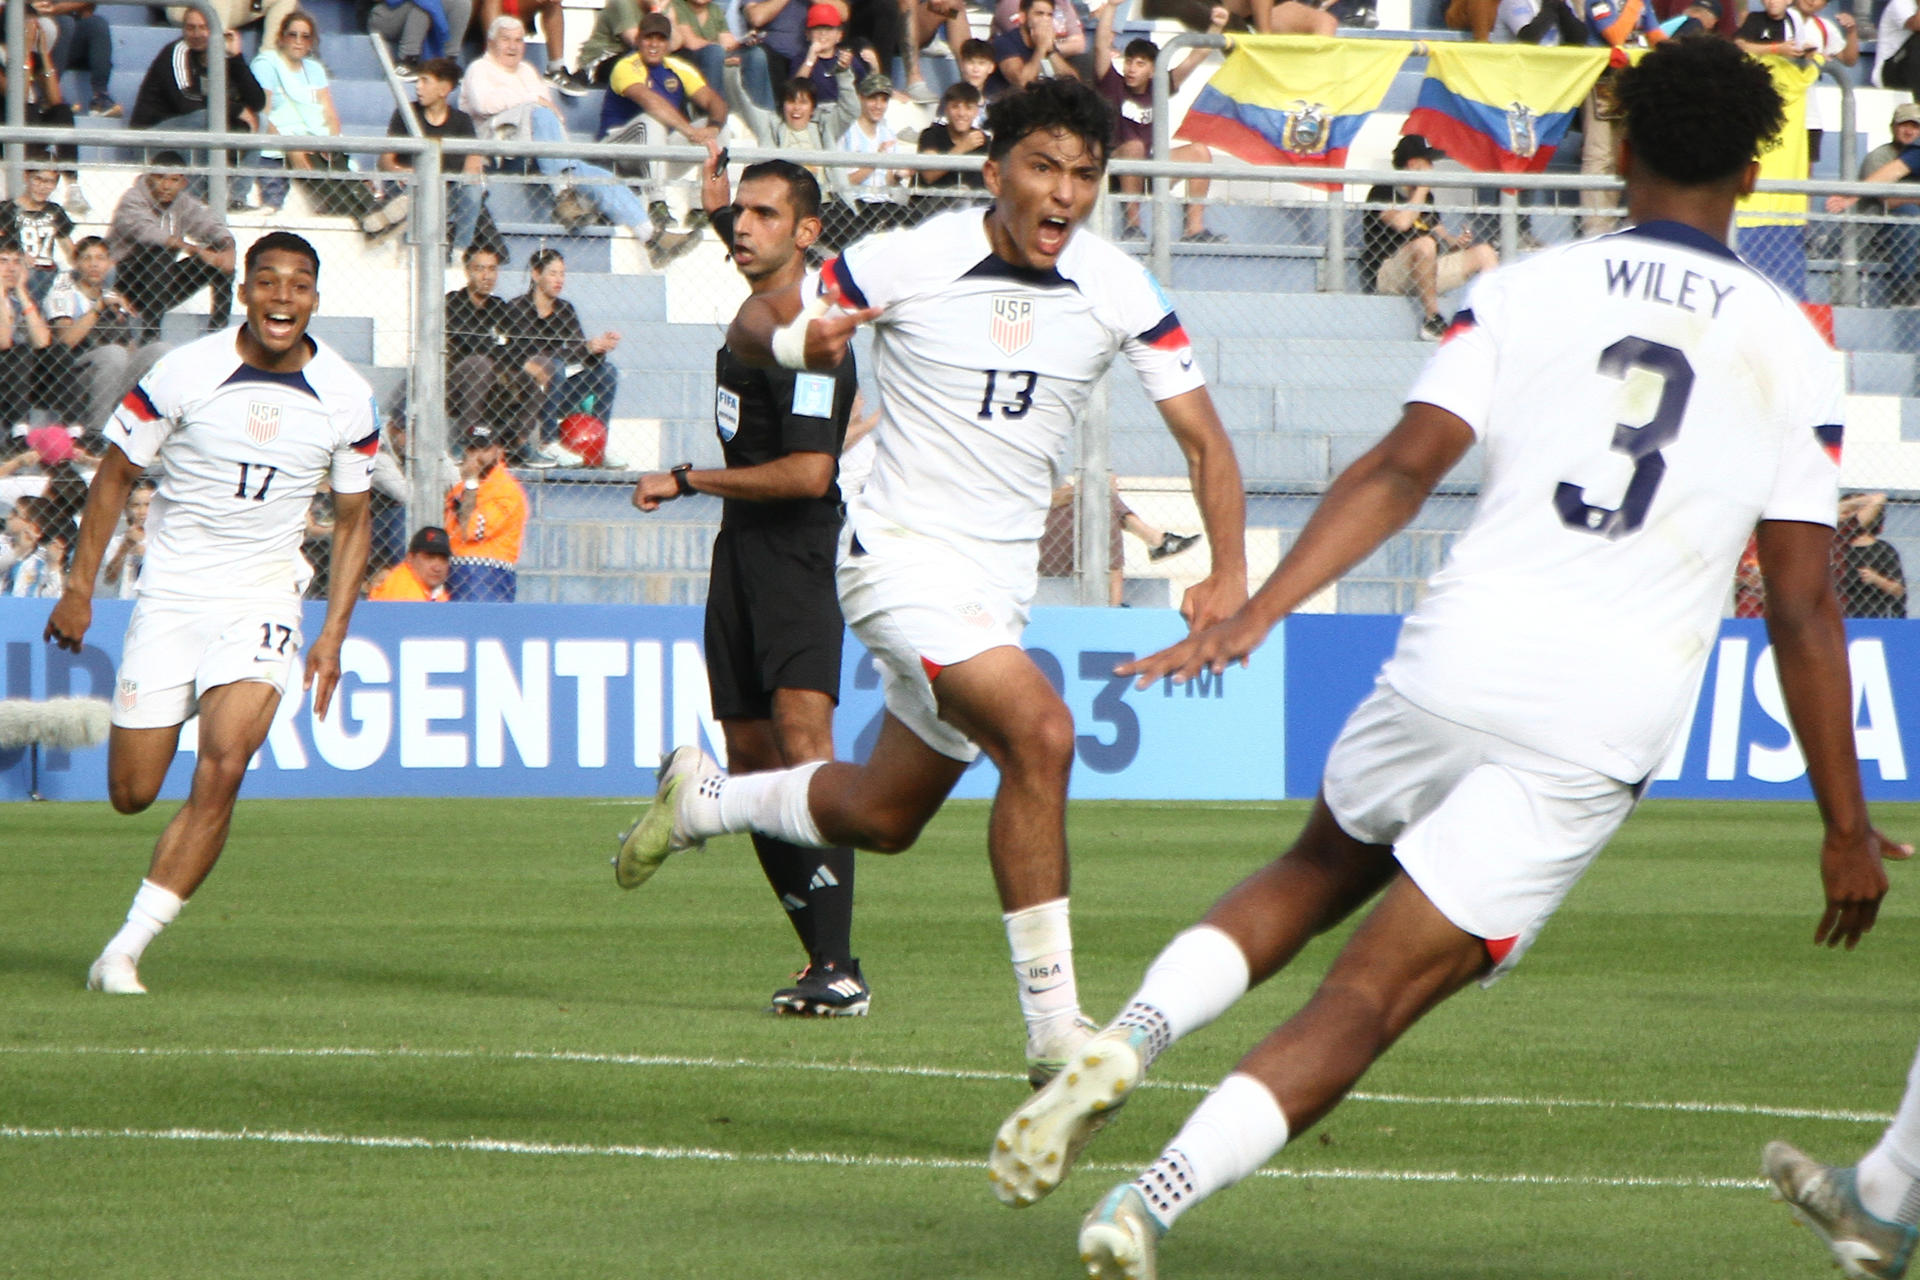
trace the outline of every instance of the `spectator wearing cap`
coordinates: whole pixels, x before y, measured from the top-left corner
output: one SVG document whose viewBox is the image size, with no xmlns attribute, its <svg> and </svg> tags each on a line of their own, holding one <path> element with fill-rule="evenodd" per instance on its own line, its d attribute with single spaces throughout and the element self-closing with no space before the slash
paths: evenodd
<svg viewBox="0 0 1920 1280">
<path fill-rule="evenodd" d="M 726 102 L 691 61 L 668 54 L 674 28 L 665 13 L 650 13 L 641 20 L 638 51 L 619 60 L 610 75 L 609 90 L 604 99 L 599 125 L 602 141 L 641 144 L 649 142 L 649 121 L 700 146 L 717 140 L 730 114 Z M 695 123 L 694 115 L 704 116 L 706 123 Z"/>
<path fill-rule="evenodd" d="M 566 142 L 566 134 L 547 84 L 525 59 L 526 27 L 516 18 L 501 15 L 488 26 L 487 53 L 468 66 L 460 87 L 459 107 L 471 117 L 481 139 L 501 139 Z M 634 194 L 619 181 L 599 181 L 615 176 L 608 170 L 574 158 L 543 155 L 534 159 L 533 165 L 542 175 L 588 179 L 578 188 L 609 222 L 629 227 L 635 236 L 652 248 L 662 228 L 652 222 Z"/>
<path fill-rule="evenodd" d="M 805 55 L 807 47 L 806 20 L 810 0 L 744 0 L 741 10 L 755 43 L 764 51 L 768 99 L 766 106 L 771 109 L 773 87 L 786 82 Z M 747 67 L 743 61 L 743 81 Z M 754 98 L 757 105 L 761 101 L 756 94 Z M 750 93 L 755 87 L 749 82 Z"/>
<path fill-rule="evenodd" d="M 1367 193 L 1369 209 L 1365 216 L 1359 269 L 1364 285 L 1372 292 L 1416 297 L 1424 313 L 1420 337 L 1437 342 L 1447 327 L 1439 312 L 1439 294 L 1454 292 L 1474 276 L 1498 266 L 1497 254 L 1489 245 L 1473 244 L 1469 228 L 1454 234 L 1443 225 L 1433 207 L 1430 187 L 1416 183 L 1408 185 L 1378 185 Z M 1429 170 L 1445 154 L 1429 146 L 1424 136 L 1403 135 L 1392 154 L 1393 168 L 1415 174 Z"/>
<path fill-rule="evenodd" d="M 650 8 L 643 0 L 607 0 L 597 11 L 590 31 L 576 55 L 576 74 L 583 82 L 604 87 L 617 60 L 638 49 L 639 24 Z"/>
<path fill-rule="evenodd" d="M 836 144 L 839 150 L 875 157 L 874 162 L 857 168 L 834 170 L 833 177 L 838 199 L 823 210 L 823 240 L 835 247 L 844 246 L 870 231 L 887 229 L 901 221 L 904 207 L 897 199 L 906 195 L 907 172 L 889 169 L 879 163 L 879 158 L 901 149 L 897 133 L 885 118 L 894 92 L 890 78 L 874 71 L 861 79 L 857 87 L 862 111 Z"/>
<path fill-rule="evenodd" d="M 1160 51 L 1153 41 L 1141 38 L 1128 41 L 1118 67 L 1114 65 L 1114 28 L 1116 4 L 1108 4 L 1099 11 L 1096 30 L 1094 62 L 1096 90 L 1114 111 L 1109 158 L 1150 159 L 1154 118 L 1152 76 Z M 1183 240 L 1189 243 L 1220 243 L 1225 238 L 1205 228 L 1203 202 L 1211 187 L 1207 179 L 1187 178 L 1185 190 L 1190 202 L 1185 205 Z M 1194 48 L 1170 73 L 1171 92 L 1175 94 L 1209 54 L 1206 48 Z M 1203 164 L 1212 162 L 1211 150 L 1204 144 L 1189 143 L 1172 149 L 1166 158 L 1176 162 Z M 1141 239 L 1140 204 L 1131 200 L 1124 205 L 1125 227 L 1122 238 Z M 1224 6 L 1215 6 L 1211 12 L 1209 34 L 1221 35 L 1231 15 Z M 1146 191 L 1145 179 L 1133 176 L 1117 179 L 1121 191 L 1137 196 Z"/>
<path fill-rule="evenodd" d="M 1079 78 L 1068 51 L 1059 44 L 1055 0 L 1020 0 L 1020 19 L 1017 25 L 997 36 L 990 42 L 997 67 L 986 96 L 992 100 L 1005 93 L 1026 87 L 1038 78 L 1059 76 Z M 1082 31 L 1081 46 L 1084 50 L 1084 35 Z"/>
<path fill-rule="evenodd" d="M 459 479 L 447 493 L 445 506 L 451 565 L 445 584 L 453 601 L 513 602 L 517 589 L 517 566 L 530 507 L 525 490 L 504 464 L 504 442 L 492 427 L 482 424 L 468 428 Z"/>
<path fill-rule="evenodd" d="M 447 530 L 437 526 L 425 526 L 417 531 L 410 540 L 406 559 L 391 569 L 370 591 L 368 600 L 387 602 L 445 602 L 451 599 L 447 584 L 451 568 L 452 544 Z"/>
<path fill-rule="evenodd" d="M 793 70 L 793 77 L 807 80 L 813 90 L 816 104 L 824 106 L 836 104 L 840 97 L 839 73 L 848 72 L 857 78 L 883 70 L 878 55 L 869 47 L 842 46 L 843 25 L 839 9 L 829 3 L 814 3 L 809 7 L 806 20 L 809 44 L 806 56 Z"/>
<path fill-rule="evenodd" d="M 1856 207 L 1859 214 L 1884 217 L 1886 221 L 1874 229 L 1871 252 L 1891 268 L 1889 305 L 1906 306 L 1920 301 L 1920 220 L 1920 188 L 1914 198 L 1894 197 L 1885 199 L 1832 196 L 1826 202 L 1827 211 L 1837 214 Z M 1870 150 L 1862 161 L 1857 176 L 1863 181 L 1920 184 L 1920 102 L 1896 105 L 1890 120 L 1891 139 Z"/>
</svg>

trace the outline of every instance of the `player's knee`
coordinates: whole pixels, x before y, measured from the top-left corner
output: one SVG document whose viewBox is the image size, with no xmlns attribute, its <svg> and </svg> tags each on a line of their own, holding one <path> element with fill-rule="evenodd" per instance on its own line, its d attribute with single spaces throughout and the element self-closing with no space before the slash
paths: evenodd
<svg viewBox="0 0 1920 1280">
<path fill-rule="evenodd" d="M 157 795 L 157 786 L 142 785 L 135 780 L 124 778 L 110 778 L 108 784 L 109 800 L 114 810 L 121 815 L 133 815 L 142 812 L 152 804 Z"/>
<path fill-rule="evenodd" d="M 1057 703 L 1034 712 L 1009 739 L 1008 754 L 1019 769 L 1029 774 L 1054 772 L 1065 773 L 1070 767 L 1075 749 L 1075 732 L 1071 714 L 1064 705 Z"/>
<path fill-rule="evenodd" d="M 907 851 L 915 844 L 926 822 L 926 816 L 918 812 L 902 809 L 876 808 L 867 814 L 860 847 L 870 852 L 885 854 L 897 854 Z"/>
<path fill-rule="evenodd" d="M 209 790 L 214 794 L 231 796 L 237 792 L 244 778 L 249 759 L 249 754 L 232 750 L 222 749 L 212 751 L 202 750 L 195 769 L 194 786 L 195 791 Z"/>
</svg>

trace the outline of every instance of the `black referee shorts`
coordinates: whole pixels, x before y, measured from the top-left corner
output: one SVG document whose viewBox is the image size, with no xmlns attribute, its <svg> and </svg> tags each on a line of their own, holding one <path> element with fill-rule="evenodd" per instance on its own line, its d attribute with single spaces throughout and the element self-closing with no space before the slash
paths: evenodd
<svg viewBox="0 0 1920 1280">
<path fill-rule="evenodd" d="M 705 622 L 705 646 L 713 713 L 717 719 L 771 719 L 774 689 L 816 690 L 838 700 L 844 626 L 837 599 L 834 572 L 838 527 L 832 524 L 721 528 L 714 544 Z"/>
</svg>

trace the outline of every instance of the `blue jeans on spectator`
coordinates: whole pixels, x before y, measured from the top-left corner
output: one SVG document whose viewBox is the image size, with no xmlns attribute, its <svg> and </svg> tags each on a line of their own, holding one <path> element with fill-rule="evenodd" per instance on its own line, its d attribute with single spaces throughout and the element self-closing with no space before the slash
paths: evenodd
<svg viewBox="0 0 1920 1280">
<path fill-rule="evenodd" d="M 112 38 L 107 22 L 97 14 L 83 16 L 61 15 L 55 17 L 58 34 L 53 53 L 55 66 L 62 72 L 77 68 L 88 71 L 92 99 L 96 102 L 108 98 L 112 65 Z"/>
<path fill-rule="evenodd" d="M 742 85 L 747 96 L 754 105 L 765 111 L 772 112 L 777 109 L 768 58 L 768 51 L 759 44 L 741 46 L 738 50 Z"/>
<path fill-rule="evenodd" d="M 449 245 L 454 252 L 463 251 L 474 242 L 477 232 L 478 222 L 485 197 L 485 187 L 477 182 L 470 182 L 455 179 L 446 185 L 447 210 L 451 226 Z"/>
<path fill-rule="evenodd" d="M 604 359 L 594 361 L 569 374 L 559 361 L 550 357 L 537 357 L 539 363 L 546 367 L 550 375 L 537 427 L 539 441 L 552 442 L 558 437 L 560 420 L 574 413 L 583 413 L 608 422 L 619 376 L 612 364 Z"/>
<path fill-rule="evenodd" d="M 609 182 L 589 181 L 580 184 L 580 189 L 610 222 L 632 228 L 644 239 L 652 233 L 649 219 L 638 198 L 608 170 L 576 159 L 541 156 L 534 161 L 540 173 L 550 176 L 564 175 L 586 178 L 615 179 Z M 535 141 L 566 142 L 565 130 L 556 114 L 544 107 L 536 107 L 530 114 L 530 128 Z"/>
</svg>

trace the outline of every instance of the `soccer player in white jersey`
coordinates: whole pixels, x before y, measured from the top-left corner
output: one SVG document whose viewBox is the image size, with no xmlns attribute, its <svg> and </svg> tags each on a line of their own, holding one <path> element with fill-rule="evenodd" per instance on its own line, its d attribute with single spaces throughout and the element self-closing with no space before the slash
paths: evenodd
<svg viewBox="0 0 1920 1280">
<path fill-rule="evenodd" d="M 45 637 L 77 653 L 91 621 L 91 594 L 99 562 L 132 487 L 151 464 L 163 472 L 147 521 L 147 551 L 116 680 L 108 763 L 109 798 L 119 813 L 136 814 L 151 805 L 173 760 L 183 723 L 198 714 L 198 742 L 189 798 L 163 830 L 125 923 L 89 969 L 88 988 L 116 994 L 144 994 L 136 966 L 145 947 L 174 918 L 219 858 L 246 766 L 264 740 L 283 695 L 294 691 L 301 651 L 301 595 L 313 572 L 300 553 L 309 502 L 322 480 L 331 483 L 336 514 L 327 618 L 305 657 L 303 687 L 313 690 L 314 714 L 324 717 L 340 675 L 339 655 L 360 586 L 369 544 L 368 489 L 379 436 L 370 386 L 343 358 L 306 333 L 318 299 L 319 258 L 306 239 L 277 231 L 253 243 L 238 290 L 247 318 L 241 327 L 205 337 L 162 356 L 125 398 L 103 430 L 110 447 L 90 490 L 66 591 L 52 611 Z"/>
<path fill-rule="evenodd" d="M 1242 1059 L 1146 1171 L 1108 1192 L 1083 1223 L 1079 1245 L 1090 1276 L 1152 1277 L 1158 1237 L 1199 1200 L 1247 1176 L 1334 1107 L 1374 1061 L 1426 1012 L 1473 980 L 1488 984 L 1514 966 L 1660 766 L 1696 693 L 1739 556 L 1756 523 L 1779 679 L 1826 830 L 1819 861 L 1827 901 L 1814 938 L 1851 947 L 1871 926 L 1885 889 L 1885 841 L 1870 827 L 1856 763 L 1845 635 L 1827 567 L 1836 504 L 1843 387 L 1840 362 L 1790 300 L 1725 245 L 1735 199 L 1754 187 L 1759 146 L 1781 129 L 1782 105 L 1765 70 L 1722 41 L 1693 40 L 1658 48 L 1621 78 L 1629 230 L 1543 253 L 1483 278 L 1412 391 L 1398 425 L 1335 481 L 1282 564 L 1234 618 L 1120 670 L 1146 681 L 1244 663 L 1278 621 L 1399 529 L 1473 442 L 1486 448 L 1486 478 L 1473 520 L 1402 631 L 1396 652 L 1330 752 L 1319 800 L 1292 850 L 1243 881 L 1160 954 L 1125 1009 L 1001 1127 L 988 1160 L 996 1194 L 1017 1207 L 1045 1195 L 1158 1054 L 1288 963 L 1310 939 L 1380 895 L 1309 1002 Z"/>
<path fill-rule="evenodd" d="M 1186 594 L 1181 610 L 1196 627 L 1227 617 L 1245 599 L 1244 502 L 1237 463 L 1169 299 L 1135 260 L 1081 228 L 1104 179 L 1109 117 L 1101 98 L 1076 80 L 1049 80 L 994 104 L 985 180 L 994 205 L 935 217 L 915 228 L 861 240 L 823 268 L 823 286 L 843 312 L 783 314 L 750 298 L 731 326 L 727 343 L 739 358 L 830 370 L 857 324 L 872 320 L 881 414 L 873 468 L 841 534 L 837 579 L 844 617 L 882 666 L 887 713 L 868 764 L 822 763 L 729 778 L 691 746 L 669 756 L 655 802 L 623 843 L 623 881 L 650 874 L 666 855 L 725 832 L 758 831 L 806 847 L 842 844 L 888 853 L 908 848 L 982 749 L 1001 773 L 987 840 L 1026 1026 L 1029 1077 L 1043 1081 L 1094 1028 L 1080 1013 L 1070 940 L 1065 804 L 1075 736 L 1069 709 L 1019 644 L 1037 582 L 1037 543 L 1074 422 L 1115 354 L 1125 353 L 1185 455 L 1213 556 L 1210 575 Z"/>
</svg>

